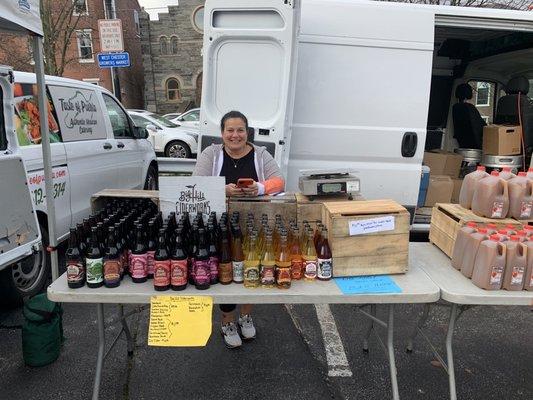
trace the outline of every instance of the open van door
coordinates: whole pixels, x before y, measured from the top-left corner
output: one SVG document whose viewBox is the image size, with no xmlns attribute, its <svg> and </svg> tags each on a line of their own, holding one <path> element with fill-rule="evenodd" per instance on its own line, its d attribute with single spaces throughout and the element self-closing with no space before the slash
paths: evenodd
<svg viewBox="0 0 533 400">
<path fill-rule="evenodd" d="M 0 202 L 2 206 L 0 212 L 0 271 L 10 266 L 17 261 L 31 254 L 39 248 L 41 241 L 41 235 L 36 213 L 34 209 L 27 181 L 25 165 L 20 154 L 12 153 L 9 147 L 8 138 L 8 132 L 14 132 L 13 103 L 12 85 L 13 81 L 13 72 L 9 68 L 0 66 L 0 96 L 2 107 L 0 114 Z"/>
<path fill-rule="evenodd" d="M 213 142 L 221 143 L 220 126 L 221 117 L 230 110 L 242 111 L 248 118 L 250 127 L 254 128 L 250 135 L 255 144 L 265 146 L 284 170 L 287 165 L 294 93 L 297 43 L 297 36 L 299 28 L 299 2 L 295 0 L 253 0 L 229 0 L 221 1 L 207 0 L 204 11 L 203 71 L 202 102 L 200 119 L 201 145 L 200 151 Z"/>
</svg>

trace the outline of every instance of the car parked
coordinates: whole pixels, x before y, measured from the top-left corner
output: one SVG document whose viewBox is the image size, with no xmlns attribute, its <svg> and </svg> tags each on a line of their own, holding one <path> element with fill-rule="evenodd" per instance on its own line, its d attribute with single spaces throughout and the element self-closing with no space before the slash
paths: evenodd
<svg viewBox="0 0 533 400">
<path fill-rule="evenodd" d="M 133 120 L 136 126 L 146 128 L 148 131 L 156 153 L 163 153 L 166 157 L 181 158 L 190 158 L 196 156 L 198 145 L 198 133 L 193 129 L 182 127 L 159 115 L 145 110 L 127 110 Z"/>
<path fill-rule="evenodd" d="M 164 115 L 164 117 L 177 124 L 184 127 L 199 128 L 200 112 L 200 108 L 195 108 L 189 110 L 182 114 L 176 113 L 172 113 Z"/>
</svg>

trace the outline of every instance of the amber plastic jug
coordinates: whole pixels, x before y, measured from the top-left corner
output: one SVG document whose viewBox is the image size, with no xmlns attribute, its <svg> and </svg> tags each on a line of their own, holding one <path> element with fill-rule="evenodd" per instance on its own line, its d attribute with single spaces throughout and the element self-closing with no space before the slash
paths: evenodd
<svg viewBox="0 0 533 400">
<path fill-rule="evenodd" d="M 524 243 L 527 247 L 528 248 L 527 253 L 527 263 L 526 270 L 524 278 L 524 289 L 529 291 L 533 291 L 533 241 L 528 241 Z"/>
<path fill-rule="evenodd" d="M 501 172 L 499 174 L 500 177 L 505 180 L 508 181 L 516 176 L 512 171 L 510 167 L 503 167 Z"/>
<path fill-rule="evenodd" d="M 483 178 L 477 182 L 474 192 L 471 209 L 477 215 L 489 218 L 501 219 L 506 218 L 509 207 L 508 184 L 505 180 L 499 177 L 499 173 L 497 171 L 493 171 L 490 176 Z"/>
<path fill-rule="evenodd" d="M 475 186 L 479 180 L 490 175 L 485 171 L 485 166 L 478 166 L 476 170 L 464 176 L 463 183 L 462 183 L 459 196 L 459 202 L 461 206 L 467 209 L 470 209 L 475 188 Z"/>
<path fill-rule="evenodd" d="M 530 219 L 532 214 L 533 202 L 533 181 L 527 177 L 525 172 L 519 172 L 518 176 L 508 181 L 509 200 L 510 204 L 509 209 L 509 216 L 516 219 Z"/>
<path fill-rule="evenodd" d="M 524 285 L 524 279 L 526 271 L 528 247 L 524 243 L 520 241 L 520 237 L 516 235 L 512 235 L 510 241 L 506 243 L 506 264 L 502 287 L 507 290 L 517 291 L 523 289 Z"/>
<path fill-rule="evenodd" d="M 473 222 L 469 222 L 464 226 L 458 230 L 453 250 L 451 262 L 452 266 L 457 269 L 460 269 L 464 254 L 465 248 L 467 244 L 469 236 L 477 230 L 477 224 Z"/>
<path fill-rule="evenodd" d="M 503 279 L 506 263 L 506 245 L 499 241 L 498 235 L 492 235 L 490 239 L 483 241 L 480 245 L 476 255 L 472 277 L 472 282 L 477 286 L 483 289 L 490 290 L 497 290 L 501 289 L 503 283 Z"/>
<path fill-rule="evenodd" d="M 527 174 L 526 174 L 528 178 L 533 179 L 533 168 L 528 168 Z"/>
<path fill-rule="evenodd" d="M 463 275 L 468 278 L 471 278 L 475 260 L 477 251 L 479 247 L 482 242 L 488 239 L 487 230 L 484 228 L 479 228 L 477 231 L 469 235 L 466 241 L 465 245 L 461 264 L 460 269 Z"/>
</svg>

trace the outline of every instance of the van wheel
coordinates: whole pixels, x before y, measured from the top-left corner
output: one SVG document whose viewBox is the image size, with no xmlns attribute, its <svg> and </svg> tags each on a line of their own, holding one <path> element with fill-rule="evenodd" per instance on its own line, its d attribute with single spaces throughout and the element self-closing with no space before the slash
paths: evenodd
<svg viewBox="0 0 533 400">
<path fill-rule="evenodd" d="M 165 156 L 175 158 L 190 158 L 191 154 L 190 147 L 185 143 L 181 141 L 170 141 L 165 148 Z"/>
<path fill-rule="evenodd" d="M 21 304 L 23 297 L 29 297 L 41 292 L 47 281 L 50 273 L 51 264 L 49 255 L 46 250 L 49 242 L 47 227 L 40 223 L 40 227 L 42 238 L 42 242 L 40 251 L 16 263 L 0 272 L 0 305 L 16 305 Z"/>
<path fill-rule="evenodd" d="M 144 188 L 144 190 L 158 190 L 158 174 L 156 168 L 152 165 L 150 165 L 147 172 Z"/>
</svg>

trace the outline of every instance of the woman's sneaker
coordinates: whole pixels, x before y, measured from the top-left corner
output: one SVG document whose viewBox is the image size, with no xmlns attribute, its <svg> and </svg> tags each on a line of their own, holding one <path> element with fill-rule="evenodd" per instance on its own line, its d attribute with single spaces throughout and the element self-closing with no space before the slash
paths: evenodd
<svg viewBox="0 0 533 400">
<path fill-rule="evenodd" d="M 234 322 L 230 322 L 221 326 L 221 333 L 224 339 L 225 344 L 229 348 L 236 348 L 241 346 L 242 342 L 241 338 L 238 333 L 237 328 Z"/>
<path fill-rule="evenodd" d="M 246 315 L 239 317 L 238 323 L 240 328 L 241 334 L 244 340 L 250 340 L 255 338 L 256 336 L 256 329 L 253 323 L 252 317 L 250 315 L 246 314 Z"/>
</svg>

